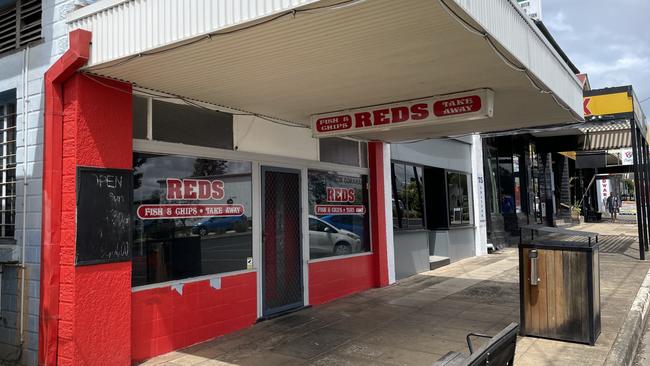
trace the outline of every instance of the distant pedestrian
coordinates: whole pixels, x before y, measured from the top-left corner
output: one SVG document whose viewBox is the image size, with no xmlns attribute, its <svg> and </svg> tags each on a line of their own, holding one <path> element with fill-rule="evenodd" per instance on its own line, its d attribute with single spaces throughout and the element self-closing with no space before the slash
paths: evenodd
<svg viewBox="0 0 650 366">
<path fill-rule="evenodd" d="M 606 208 L 610 215 L 611 219 L 612 222 L 616 222 L 619 204 L 619 202 L 618 197 L 617 197 L 612 194 L 607 197 L 606 202 Z"/>
</svg>

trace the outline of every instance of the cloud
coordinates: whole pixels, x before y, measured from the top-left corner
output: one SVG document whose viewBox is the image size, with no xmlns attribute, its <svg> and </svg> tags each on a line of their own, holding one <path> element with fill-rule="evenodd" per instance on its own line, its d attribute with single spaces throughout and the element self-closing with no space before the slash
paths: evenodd
<svg viewBox="0 0 650 366">
<path fill-rule="evenodd" d="M 588 62 L 583 65 L 583 72 L 596 76 L 600 76 L 607 73 L 634 72 L 638 70 L 647 72 L 647 70 L 644 66 L 648 65 L 650 61 L 647 57 L 631 56 L 624 56 L 615 60 L 612 62 L 600 62 L 596 61 L 592 62 Z"/>
<path fill-rule="evenodd" d="M 627 85 L 632 85 L 639 99 L 650 97 L 650 39 L 647 26 L 647 17 L 650 12 L 650 0 L 619 0 L 615 2 L 608 0 L 575 1 L 559 0 L 543 0 L 543 20 L 560 46 L 580 70 L 588 73 L 593 88 L 598 88 Z M 650 99 L 644 103 L 645 110 L 650 112 Z"/>
<path fill-rule="evenodd" d="M 574 27 L 566 21 L 566 16 L 564 12 L 560 11 L 544 19 L 545 24 L 547 25 L 550 30 L 557 32 L 574 32 Z"/>
</svg>

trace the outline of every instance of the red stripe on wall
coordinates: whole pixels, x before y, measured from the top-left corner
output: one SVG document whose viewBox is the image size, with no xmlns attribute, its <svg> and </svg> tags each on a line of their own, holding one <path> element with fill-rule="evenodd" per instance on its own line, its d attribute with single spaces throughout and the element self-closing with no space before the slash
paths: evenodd
<svg viewBox="0 0 650 366">
<path fill-rule="evenodd" d="M 309 265 L 309 300 L 311 305 L 319 305 L 347 295 L 373 288 L 375 284 L 375 272 L 374 268 L 375 262 L 374 255 L 365 255 L 341 259 L 337 259 L 311 263 Z"/>
<path fill-rule="evenodd" d="M 136 292 L 132 293 L 132 360 L 136 362 L 223 335 L 252 325 L 257 319 L 256 273 L 251 273 L 222 277 L 220 289 L 212 288 L 209 280 L 185 284 L 180 294 L 169 286 Z"/>
</svg>

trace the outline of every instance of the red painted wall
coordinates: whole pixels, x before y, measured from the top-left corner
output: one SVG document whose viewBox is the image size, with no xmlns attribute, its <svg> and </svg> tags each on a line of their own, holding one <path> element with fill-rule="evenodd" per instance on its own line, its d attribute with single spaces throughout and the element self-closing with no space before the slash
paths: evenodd
<svg viewBox="0 0 650 366">
<path fill-rule="evenodd" d="M 221 278 L 221 289 L 213 289 L 208 279 L 183 285 L 182 295 L 169 286 L 134 292 L 132 296 L 132 360 L 136 362 L 203 341 L 252 325 L 257 319 L 256 273 L 245 273 Z"/>
<path fill-rule="evenodd" d="M 58 365 L 129 365 L 131 360 L 130 338 L 131 310 L 131 262 L 75 267 L 76 229 L 76 167 L 84 166 L 131 169 L 132 160 L 132 122 L 131 87 L 127 84 L 76 74 L 63 84 L 63 124 L 61 232 L 60 266 L 61 278 L 59 305 L 60 313 L 58 345 Z"/>
<path fill-rule="evenodd" d="M 374 254 L 361 256 L 310 263 L 309 266 L 309 301 L 311 305 L 316 305 L 328 302 L 338 298 L 375 287 L 375 260 Z"/>
<path fill-rule="evenodd" d="M 388 262 L 386 222 L 386 216 L 385 205 L 391 203 L 386 203 L 384 193 L 386 189 L 391 189 L 390 185 L 386 186 L 384 179 L 384 143 L 380 142 L 369 142 L 368 146 L 370 189 L 370 212 L 372 247 L 374 253 L 375 265 L 375 286 L 380 287 L 389 285 Z"/>
</svg>

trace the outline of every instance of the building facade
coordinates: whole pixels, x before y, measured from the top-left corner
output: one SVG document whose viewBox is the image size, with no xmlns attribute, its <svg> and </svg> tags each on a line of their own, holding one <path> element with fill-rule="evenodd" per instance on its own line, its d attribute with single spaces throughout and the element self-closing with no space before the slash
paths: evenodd
<svg viewBox="0 0 650 366">
<path fill-rule="evenodd" d="M 1 196 L 2 210 L 0 226 L 0 296 L 0 360 L 36 364 L 37 360 L 39 318 L 42 199 L 43 147 L 44 123 L 44 73 L 68 48 L 68 30 L 65 16 L 74 9 L 73 0 L 42 1 L 17 0 L 0 2 L 0 89 L 0 121 L 2 125 L 2 155 Z"/>
<path fill-rule="evenodd" d="M 2 215 L 2 319 L 1 358 L 25 364 L 128 364 L 225 334 L 278 315 L 393 282 L 435 266 L 437 256 L 452 261 L 486 252 L 487 210 L 483 204 L 484 190 L 483 148 L 477 133 L 580 119 L 582 102 L 578 80 L 516 5 L 507 0 L 492 0 L 493 13 L 456 1 L 442 1 L 432 8 L 429 1 L 415 1 L 406 6 L 389 1 L 331 3 L 312 0 L 226 2 L 215 8 L 211 2 L 103 1 L 76 9 L 71 1 L 42 3 L 41 36 L 1 55 L 0 96 L 6 142 L 14 141 L 16 153 L 5 147 L 3 169 L 10 173 L 15 158 L 15 179 L 4 173 L 3 204 L 16 212 Z M 515 47 L 510 33 L 501 33 L 504 22 L 526 36 L 526 43 Z M 473 19 L 483 37 L 469 31 L 463 19 Z M 29 2 L 16 0 L 14 14 L 28 8 Z M 450 36 L 433 39 L 427 35 L 442 29 Z M 496 54 L 484 37 L 499 45 Z M 519 66 L 517 71 L 503 61 L 504 57 Z M 7 132 L 15 126 L 15 139 Z"/>
</svg>

